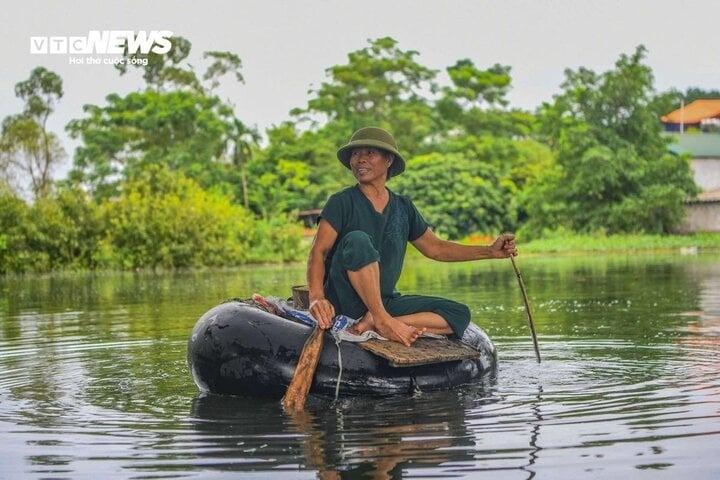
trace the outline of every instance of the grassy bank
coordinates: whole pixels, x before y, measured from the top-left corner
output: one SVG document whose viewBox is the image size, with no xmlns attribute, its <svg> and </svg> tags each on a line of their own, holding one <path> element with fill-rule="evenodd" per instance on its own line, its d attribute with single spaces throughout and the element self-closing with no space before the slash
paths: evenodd
<svg viewBox="0 0 720 480">
<path fill-rule="evenodd" d="M 645 235 L 639 234 L 629 235 L 585 235 L 564 233 L 553 237 L 523 242 L 522 238 L 518 236 L 518 251 L 523 254 L 559 253 L 568 254 L 577 254 L 599 252 L 665 251 L 675 251 L 687 253 L 706 251 L 720 252 L 720 233 L 700 233 L 689 235 Z M 493 241 L 492 237 L 478 234 L 463 238 L 459 242 L 466 245 L 487 245 Z M 408 248 L 407 252 L 408 258 L 423 257 L 415 248 Z"/>
<path fill-rule="evenodd" d="M 523 254 L 536 253 L 564 253 L 615 252 L 630 251 L 675 250 L 688 252 L 707 250 L 720 251 L 720 233 L 699 233 L 684 235 L 653 235 L 635 234 L 613 235 L 596 235 L 564 234 L 523 243 L 522 237 L 518 237 L 518 251 Z M 460 243 L 467 244 L 486 245 L 492 242 L 493 238 L 486 236 L 474 235 L 459 240 Z M 415 248 L 408 248 L 408 256 L 422 256 Z"/>
<path fill-rule="evenodd" d="M 521 254 L 561 253 L 566 254 L 579 254 L 642 251 L 656 251 L 692 253 L 705 251 L 720 252 L 720 233 L 701 233 L 686 235 L 592 235 L 564 234 L 525 243 L 518 237 L 518 248 Z M 98 268 L 94 269 L 83 268 L 78 266 L 52 269 L 53 274 L 67 273 L 73 275 L 84 272 L 105 273 L 116 273 L 122 271 L 146 272 L 151 273 L 178 271 L 201 271 L 209 269 L 233 269 L 254 266 L 272 266 L 288 263 L 271 259 L 264 261 L 256 258 L 249 262 L 225 267 L 196 265 L 183 268 L 148 267 L 129 269 Z M 290 259 L 289 263 L 304 264 L 308 256 L 313 239 L 312 232 L 306 231 L 297 248 L 294 261 Z M 493 241 L 493 237 L 475 234 L 458 241 L 463 244 L 486 245 Z M 422 258 L 422 253 L 410 246 L 407 250 L 407 258 Z M 0 277 L 17 275 L 19 272 L 4 274 L 0 273 Z"/>
<path fill-rule="evenodd" d="M 720 251 L 720 231 L 682 235 L 658 235 L 636 234 L 598 235 L 564 234 L 527 242 L 523 242 L 522 238 L 518 236 L 518 248 L 521 253 L 573 253 L 654 250 L 682 250 L 691 253 L 694 249 Z M 495 239 L 485 235 L 474 234 L 457 241 L 462 244 L 481 245 L 487 245 Z M 303 248 L 309 252 L 313 236 L 306 236 L 303 240 Z M 415 248 L 409 247 L 406 254 L 411 257 L 422 256 Z"/>
<path fill-rule="evenodd" d="M 720 233 L 699 233 L 684 235 L 653 235 L 637 234 L 597 235 L 564 234 L 560 236 L 535 240 L 525 243 L 519 238 L 519 249 L 525 253 L 555 252 L 560 253 L 589 252 L 629 251 L 642 250 L 663 250 L 686 249 L 690 252 L 694 249 L 720 249 Z"/>
</svg>

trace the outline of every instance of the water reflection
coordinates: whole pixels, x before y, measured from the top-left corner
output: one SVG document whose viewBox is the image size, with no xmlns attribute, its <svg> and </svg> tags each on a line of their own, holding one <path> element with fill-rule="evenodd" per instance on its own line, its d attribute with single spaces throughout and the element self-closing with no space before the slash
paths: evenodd
<svg viewBox="0 0 720 480">
<path fill-rule="evenodd" d="M 497 377 L 471 389 L 377 400 L 355 399 L 333 404 L 316 398 L 308 416 L 287 417 L 276 402 L 198 395 L 185 365 L 186 337 L 198 316 L 224 298 L 249 296 L 254 290 L 284 297 L 304 276 L 304 265 L 165 274 L 77 274 L 0 278 L 0 478 L 49 477 L 148 478 L 234 478 L 238 472 L 257 477 L 335 478 L 472 477 L 484 472 L 496 478 L 659 477 L 720 478 L 720 461 L 715 453 L 720 445 L 720 256 L 634 255 L 623 257 L 524 258 L 521 265 L 537 324 L 544 363 L 536 365 L 518 290 L 510 262 L 450 264 L 409 261 L 398 289 L 404 292 L 445 295 L 470 305 L 474 318 L 497 343 L 500 359 Z"/>
<path fill-rule="evenodd" d="M 534 478 L 536 473 L 532 468 L 538 459 L 542 447 L 539 446 L 538 441 L 540 434 L 541 425 L 543 418 L 541 413 L 542 395 L 542 386 L 538 384 L 538 392 L 531 406 L 532 415 L 534 416 L 534 420 L 531 425 L 529 445 L 530 447 L 528 463 L 519 468 L 528 472 L 528 479 Z"/>
<path fill-rule="evenodd" d="M 207 443 L 202 459 L 224 459 L 221 463 L 212 462 L 213 467 L 222 470 L 267 470 L 270 463 L 290 464 L 317 472 L 319 478 L 402 478 L 404 471 L 434 470 L 443 465 L 473 465 L 477 440 L 469 431 L 465 415 L 484 394 L 493 379 L 487 379 L 485 383 L 462 392 L 422 394 L 410 398 L 360 399 L 343 399 L 338 403 L 316 398 L 311 400 L 308 411 L 285 414 L 278 401 L 260 402 L 253 399 L 205 395 L 194 398 L 191 414 L 194 427 Z"/>
</svg>

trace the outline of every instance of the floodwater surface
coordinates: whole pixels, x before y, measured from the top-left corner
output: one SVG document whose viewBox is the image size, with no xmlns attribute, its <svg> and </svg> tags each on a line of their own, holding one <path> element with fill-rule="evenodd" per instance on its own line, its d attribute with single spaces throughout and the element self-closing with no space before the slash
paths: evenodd
<svg viewBox="0 0 720 480">
<path fill-rule="evenodd" d="M 304 265 L 252 267 L 234 270 L 163 274 L 65 274 L 0 278 L 0 478 L 237 478 L 461 478 L 525 479 L 624 478 L 720 478 L 720 255 L 633 254 L 623 255 L 517 257 L 533 306 L 543 362 L 536 364 L 519 289 L 509 260 L 454 263 L 408 260 L 398 289 L 403 293 L 442 295 L 468 304 L 475 322 L 486 330 L 499 348 L 498 374 L 457 390 L 384 398 L 311 399 L 306 413 L 293 416 L 284 414 L 278 401 L 201 395 L 191 379 L 186 363 L 187 337 L 200 314 L 229 297 L 248 297 L 252 292 L 288 297 L 291 285 L 304 283 Z"/>
</svg>

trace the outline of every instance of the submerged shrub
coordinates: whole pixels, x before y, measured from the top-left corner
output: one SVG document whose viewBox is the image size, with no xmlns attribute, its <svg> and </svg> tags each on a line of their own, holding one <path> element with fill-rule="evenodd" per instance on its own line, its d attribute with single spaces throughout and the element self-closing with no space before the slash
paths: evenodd
<svg viewBox="0 0 720 480">
<path fill-rule="evenodd" d="M 34 253 L 44 252 L 46 265 L 36 265 L 34 270 L 50 270 L 62 268 L 78 269 L 95 267 L 94 256 L 103 235 L 104 227 L 99 208 L 85 192 L 76 188 L 63 188 L 50 196 L 37 199 L 29 212 L 29 221 L 27 225 L 27 240 L 29 249 Z"/>
<path fill-rule="evenodd" d="M 29 259 L 25 231 L 28 220 L 29 207 L 23 200 L 18 197 L 8 188 L 0 187 L 0 273 L 4 273 L 16 271 L 24 271 Z"/>
<path fill-rule="evenodd" d="M 109 227 L 107 239 L 103 248 L 103 260 L 122 268 L 160 267 L 168 268 L 236 265 L 250 261 L 261 261 L 291 255 L 283 252 L 292 252 L 294 243 L 299 244 L 300 236 L 289 233 L 287 238 L 256 220 L 248 210 L 221 194 L 205 191 L 193 180 L 162 167 L 152 167 L 126 182 L 119 197 L 106 201 L 101 205 Z"/>
</svg>

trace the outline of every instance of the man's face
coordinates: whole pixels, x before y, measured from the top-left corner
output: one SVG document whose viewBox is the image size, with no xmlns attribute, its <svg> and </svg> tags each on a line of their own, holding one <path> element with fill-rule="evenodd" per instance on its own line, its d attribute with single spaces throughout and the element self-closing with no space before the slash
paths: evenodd
<svg viewBox="0 0 720 480">
<path fill-rule="evenodd" d="M 350 166 L 353 174 L 359 182 L 371 182 L 379 178 L 387 179 L 387 172 L 392 162 L 386 152 L 380 149 L 372 147 L 359 147 L 353 149 L 350 154 Z"/>
</svg>

